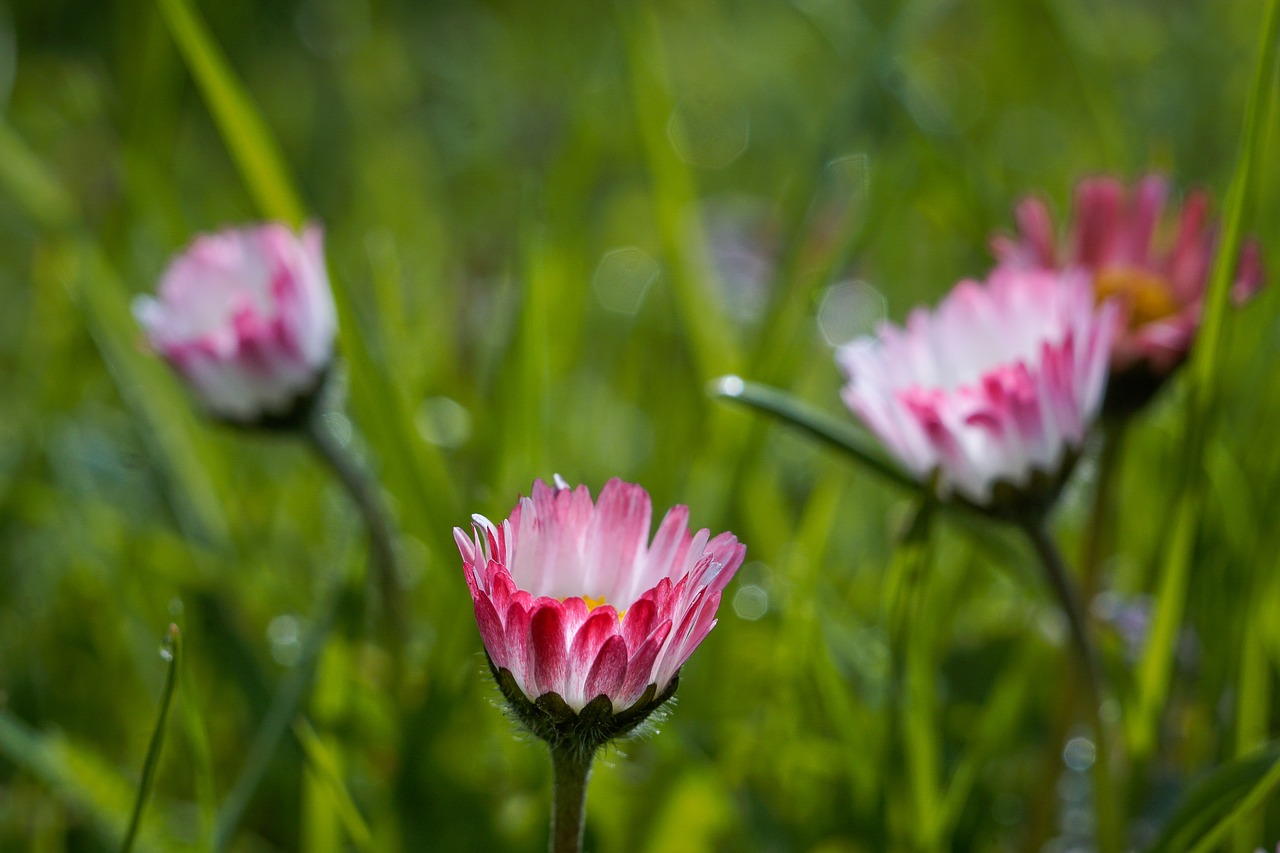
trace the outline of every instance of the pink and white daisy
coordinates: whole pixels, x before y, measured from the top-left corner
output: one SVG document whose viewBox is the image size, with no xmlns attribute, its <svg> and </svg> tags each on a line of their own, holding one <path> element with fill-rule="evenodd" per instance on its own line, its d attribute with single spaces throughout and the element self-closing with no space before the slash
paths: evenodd
<svg viewBox="0 0 1280 853">
<path fill-rule="evenodd" d="M 554 693 L 575 714 L 594 701 L 608 713 L 623 713 L 640 702 L 661 704 L 681 667 L 714 626 L 721 593 L 742 562 L 746 550 L 731 533 L 689 532 L 687 506 L 669 509 L 650 543 L 651 501 L 644 488 L 615 479 L 607 483 L 594 504 L 586 485 L 571 489 L 558 478 L 554 488 L 539 480 L 499 526 L 475 515 L 472 537 L 457 527 L 454 532 L 485 650 L 495 673 L 506 672 L 531 704 Z"/>
<path fill-rule="evenodd" d="M 153 347 L 167 360 L 212 415 L 242 424 L 290 414 L 300 400 L 313 393 L 331 362 L 337 328 L 336 314 L 324 263 L 321 230 L 313 225 L 298 235 L 283 224 L 272 223 L 200 236 L 166 268 L 158 289 L 158 298 L 138 297 L 133 308 Z"/>
<path fill-rule="evenodd" d="M 862 337 L 837 349 L 836 358 L 846 377 L 843 400 L 921 482 L 937 473 L 939 490 L 987 508 L 1003 504 L 1010 495 L 1022 500 L 1057 486 L 1082 445 L 1102 400 L 1117 310 L 1110 302 L 1097 309 L 1085 273 L 997 269 L 985 284 L 967 280 L 957 285 L 935 310 L 915 309 L 902 328 L 884 323 L 875 336 Z"/>
<path fill-rule="evenodd" d="M 1115 299 L 1122 313 L 1122 321 L 1112 353 L 1112 374 L 1136 371 L 1162 378 L 1185 360 L 1199 324 L 1203 297 L 1216 246 L 1216 225 L 1208 218 L 1209 198 L 1203 191 L 1190 192 L 1176 214 L 1176 223 L 1164 223 L 1170 183 L 1160 175 L 1148 175 L 1129 188 L 1112 177 L 1091 177 L 1078 183 L 1069 234 L 1059 242 L 1047 204 L 1038 197 L 1026 197 L 1016 206 L 1017 235 L 995 235 L 991 246 L 1001 265 L 1027 269 L 1084 268 L 1091 277 L 1097 301 Z M 1258 245 L 1248 242 L 1241 252 L 1233 290 L 1236 301 L 1244 301 L 1262 285 L 1263 273 Z"/>
</svg>

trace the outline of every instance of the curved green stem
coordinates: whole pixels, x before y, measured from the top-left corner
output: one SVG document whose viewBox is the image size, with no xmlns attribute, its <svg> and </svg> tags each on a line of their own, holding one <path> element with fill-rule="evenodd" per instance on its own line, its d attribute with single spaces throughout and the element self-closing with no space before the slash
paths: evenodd
<svg viewBox="0 0 1280 853">
<path fill-rule="evenodd" d="M 578 749 L 552 746 L 551 750 L 554 775 L 552 821 L 549 848 L 550 853 L 581 853 L 585 822 L 585 807 L 586 791 L 594 755 L 593 751 L 584 755 Z"/>
<path fill-rule="evenodd" d="M 1095 760 L 1093 767 L 1094 794 L 1098 849 L 1103 853 L 1117 853 L 1124 849 L 1122 809 L 1116 795 L 1111 766 L 1108 729 L 1102 716 L 1101 705 L 1105 694 L 1103 672 L 1088 631 L 1085 610 L 1059 550 L 1048 533 L 1043 522 L 1024 524 L 1024 529 L 1042 563 L 1046 577 L 1067 619 L 1073 644 L 1083 671 L 1086 703 L 1090 724 L 1094 730 Z"/>
<path fill-rule="evenodd" d="M 353 456 L 324 424 L 322 413 L 317 413 L 306 421 L 305 434 L 312 447 L 339 479 L 358 509 L 369 533 L 374 578 L 378 586 L 385 622 L 390 637 L 392 657 L 398 659 L 408 632 L 399 581 L 400 574 L 395 543 L 395 533 L 391 518 L 377 485 L 358 464 Z"/>
</svg>

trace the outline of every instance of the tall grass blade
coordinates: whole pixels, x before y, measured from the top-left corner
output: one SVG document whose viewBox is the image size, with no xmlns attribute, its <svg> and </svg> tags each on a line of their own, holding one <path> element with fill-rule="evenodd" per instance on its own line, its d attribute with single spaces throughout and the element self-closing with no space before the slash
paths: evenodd
<svg viewBox="0 0 1280 853">
<path fill-rule="evenodd" d="M 1199 851 L 1211 848 L 1231 827 L 1239 816 L 1254 808 L 1280 781 L 1280 743 L 1274 742 L 1264 749 L 1248 757 L 1233 760 L 1217 767 L 1184 795 L 1149 853 L 1178 853 L 1191 850 Z"/>
<path fill-rule="evenodd" d="M 1188 371 L 1190 384 L 1186 413 L 1182 488 L 1174 514 L 1151 630 L 1137 676 L 1137 707 L 1128 731 L 1135 759 L 1147 756 L 1154 747 L 1158 722 L 1169 688 L 1177 635 L 1181 626 L 1199 519 L 1205 501 L 1204 456 L 1211 421 L 1214 417 L 1224 328 L 1233 275 L 1242 242 L 1244 221 L 1252 207 L 1256 191 L 1254 187 L 1274 98 L 1277 42 L 1280 37 L 1280 0 L 1269 0 L 1257 64 L 1245 114 L 1239 157 L 1225 205 L 1224 224 L 1205 299 L 1204 312 Z"/>
<path fill-rule="evenodd" d="M 282 158 L 271 134 L 215 43 L 191 0 L 157 0 L 165 22 L 200 90 L 256 203 L 265 214 L 297 227 L 302 224 L 305 213 L 286 171 Z"/>
<path fill-rule="evenodd" d="M 170 624 L 161 653 L 167 664 L 166 676 L 161 696 L 159 711 L 144 763 L 143 771 L 130 821 L 120 848 L 122 853 L 131 853 L 136 839 L 145 807 L 149 797 L 164 740 L 169 713 L 175 693 L 181 657 L 181 637 L 177 624 Z"/>
</svg>

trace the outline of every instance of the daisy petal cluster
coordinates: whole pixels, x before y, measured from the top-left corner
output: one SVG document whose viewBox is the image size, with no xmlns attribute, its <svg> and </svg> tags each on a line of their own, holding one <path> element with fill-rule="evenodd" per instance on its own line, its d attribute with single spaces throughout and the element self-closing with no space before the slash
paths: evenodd
<svg viewBox="0 0 1280 853">
<path fill-rule="evenodd" d="M 1030 196 L 1016 206 L 1017 235 L 996 235 L 991 243 L 1000 265 L 1026 269 L 1083 269 L 1090 275 L 1097 300 L 1115 299 L 1123 315 L 1112 353 L 1113 394 L 1120 393 L 1139 405 L 1152 395 L 1164 377 L 1185 360 L 1199 325 L 1203 298 L 1216 247 L 1216 224 L 1210 220 L 1208 195 L 1193 190 L 1170 218 L 1166 216 L 1170 192 L 1169 181 L 1160 175 L 1148 175 L 1129 188 L 1112 177 L 1092 177 L 1078 183 L 1069 233 L 1060 242 L 1046 202 Z M 1259 248 L 1252 241 L 1244 246 L 1237 267 L 1232 296 L 1239 302 L 1245 300 L 1261 286 L 1263 277 Z"/>
<path fill-rule="evenodd" d="M 167 360 L 211 414 L 226 420 L 247 424 L 288 417 L 317 388 L 332 359 L 337 326 L 336 314 L 324 263 L 320 228 L 310 226 L 300 236 L 283 224 L 272 223 L 200 236 L 166 268 L 155 297 L 139 297 L 133 308 L 153 347 Z"/>
<path fill-rule="evenodd" d="M 1086 274 L 1005 268 L 994 271 L 986 283 L 963 281 L 934 310 L 916 309 L 902 328 L 885 323 L 876 335 L 856 339 L 837 350 L 837 360 L 845 376 L 844 401 L 921 482 L 937 474 L 939 490 L 983 507 L 1050 496 L 1069 469 L 1100 406 L 1107 376 L 1107 364 L 1118 308 L 1110 303 L 1096 309 Z"/>
<path fill-rule="evenodd" d="M 621 714 L 642 703 L 645 714 L 667 699 L 682 665 L 712 629 L 723 589 L 741 564 L 746 550 L 731 533 L 689 532 L 687 507 L 677 506 L 668 511 L 649 542 L 652 506 L 644 488 L 614 479 L 605 485 L 595 503 L 585 485 L 572 489 L 558 480 L 554 488 L 539 480 L 500 525 L 476 515 L 472 534 L 454 529 L 485 650 L 501 685 L 508 678 L 528 702 L 574 714 L 588 707 L 606 714 Z"/>
</svg>

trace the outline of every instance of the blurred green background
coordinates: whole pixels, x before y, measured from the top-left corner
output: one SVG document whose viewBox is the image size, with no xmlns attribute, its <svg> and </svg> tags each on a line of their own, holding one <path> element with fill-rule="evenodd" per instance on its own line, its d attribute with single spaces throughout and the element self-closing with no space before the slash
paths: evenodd
<svg viewBox="0 0 1280 853">
<path fill-rule="evenodd" d="M 720 624 L 683 671 L 677 706 L 660 734 L 605 754 L 591 782 L 586 843 L 593 851 L 873 851 L 916 847 L 921 808 L 937 823 L 937 850 L 1065 849 L 1088 838 L 1089 776 L 1073 768 L 1059 685 L 1070 662 L 1064 627 L 1021 540 L 1000 530 L 964 530 L 944 518 L 910 633 L 929 667 L 932 767 L 904 761 L 883 584 L 907 498 L 830 450 L 706 394 L 711 379 L 735 371 L 841 413 L 831 347 L 990 267 L 986 244 L 1023 192 L 1044 191 L 1062 214 L 1074 179 L 1087 173 L 1161 170 L 1222 197 L 1235 162 L 1263 4 L 1143 0 L 577 3 L 218 0 L 197 11 L 262 117 L 308 217 L 322 223 L 341 313 L 347 419 L 331 423 L 382 481 L 401 528 L 404 594 L 414 616 L 408 679 L 395 686 L 367 613 L 340 613 L 305 712 L 319 743 L 309 764 L 293 738 L 282 741 L 231 845 L 235 851 L 331 851 L 365 849 L 535 851 L 545 844 L 550 769 L 542 745 L 517 738 L 495 702 L 450 530 L 476 511 L 500 519 L 537 476 L 600 485 L 615 474 L 646 485 L 658 509 L 687 502 L 695 525 L 736 531 L 749 556 L 722 603 Z M 263 218 L 274 197 L 240 170 L 168 27 L 187 0 L 0 2 L 0 848 L 4 850 L 116 850 L 134 798 L 166 668 L 157 651 L 170 620 L 184 629 L 182 680 L 139 850 L 206 850 L 213 813 L 235 783 L 272 694 L 289 675 L 334 579 L 365 565 L 364 532 L 346 496 L 298 440 L 221 429 L 202 420 L 164 366 L 145 352 L 128 307 L 194 233 Z M 1169 700 L 1158 717 L 1158 751 L 1134 764 L 1126 796 L 1136 844 L 1149 841 L 1192 780 L 1275 732 L 1280 385 L 1280 299 L 1274 286 L 1230 319 L 1218 414 L 1207 455 L 1208 489 Z M 1128 434 L 1096 622 L 1122 705 L 1150 609 L 1177 484 L 1181 385 L 1175 383 Z M 1263 160 L 1254 231 L 1277 269 L 1276 157 Z M 1086 458 L 1057 518 L 1073 560 L 1091 496 L 1093 464 Z M 1260 805 L 1237 846 L 1276 844 L 1280 805 Z"/>
</svg>

